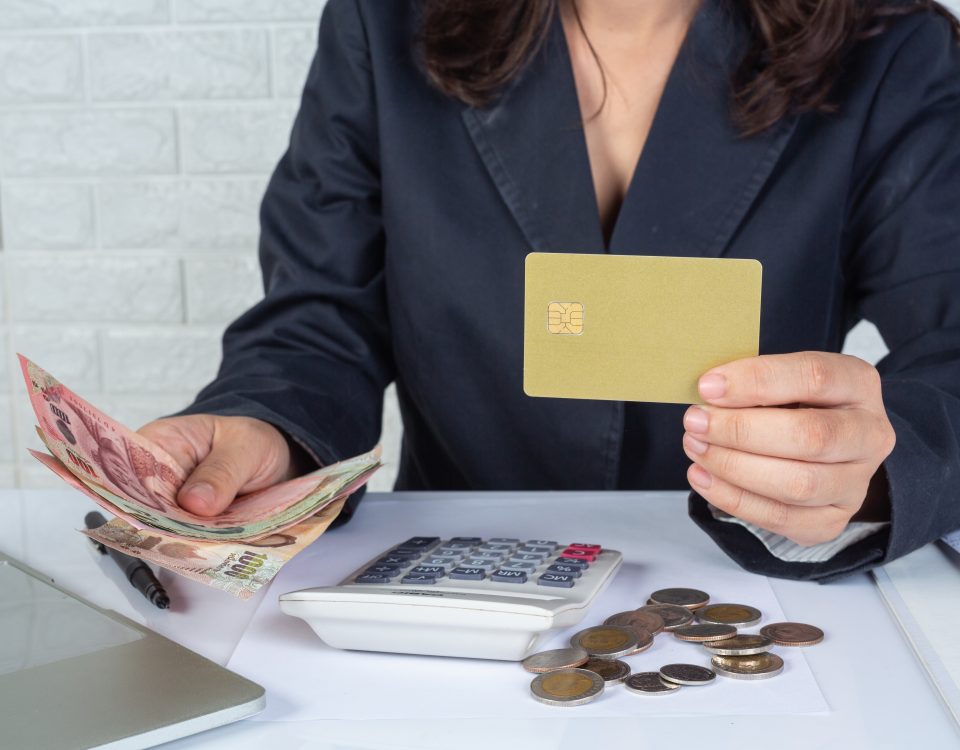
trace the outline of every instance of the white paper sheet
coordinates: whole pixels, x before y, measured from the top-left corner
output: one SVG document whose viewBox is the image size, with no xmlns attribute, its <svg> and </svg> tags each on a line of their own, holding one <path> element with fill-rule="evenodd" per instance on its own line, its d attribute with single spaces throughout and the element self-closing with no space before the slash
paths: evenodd
<svg viewBox="0 0 960 750">
<path fill-rule="evenodd" d="M 230 660 L 228 667 L 266 687 L 267 708 L 256 720 L 491 718 L 537 718 L 575 715 L 589 717 L 652 715 L 740 715 L 821 713 L 829 709 L 800 649 L 776 649 L 786 662 L 784 673 L 770 680 L 742 681 L 719 677 L 707 687 L 685 687 L 667 696 L 641 696 L 614 685 L 592 704 L 566 710 L 540 705 L 529 696 L 530 675 L 515 663 L 335 650 L 325 645 L 302 620 L 282 614 L 276 596 L 287 591 L 335 583 L 388 546 L 418 534 L 503 536 L 596 542 L 624 552 L 624 566 L 578 626 L 559 632 L 545 648 L 562 647 L 576 630 L 601 623 L 608 615 L 643 605 L 652 590 L 672 586 L 694 587 L 710 592 L 713 602 L 736 602 L 758 607 L 764 615 L 762 624 L 742 632 L 754 632 L 764 624 L 786 619 L 766 578 L 744 572 L 722 555 L 687 519 L 679 506 L 670 518 L 643 518 L 642 509 L 607 509 L 602 495 L 596 495 L 588 508 L 536 498 L 497 501 L 478 509 L 455 500 L 445 503 L 388 501 L 361 508 L 361 515 L 344 528 L 326 536 L 287 565 L 276 578 Z M 661 633 L 650 650 L 625 659 L 634 672 L 652 670 L 673 661 L 709 665 L 709 654 L 701 647 Z"/>
</svg>

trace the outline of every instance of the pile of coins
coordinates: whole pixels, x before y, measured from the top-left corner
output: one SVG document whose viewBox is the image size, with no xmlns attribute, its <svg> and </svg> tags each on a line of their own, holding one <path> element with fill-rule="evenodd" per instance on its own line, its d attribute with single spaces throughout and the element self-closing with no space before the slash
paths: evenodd
<svg viewBox="0 0 960 750">
<path fill-rule="evenodd" d="M 653 592 L 644 607 L 612 615 L 602 625 L 581 630 L 572 637 L 570 647 L 541 652 L 523 659 L 522 665 L 526 671 L 539 674 L 530 685 L 532 696 L 546 705 L 573 706 L 589 703 L 603 693 L 605 687 L 622 683 L 631 694 L 662 695 L 676 692 L 681 686 L 699 686 L 709 684 L 719 675 L 733 679 L 752 680 L 772 678 L 783 671 L 784 659 L 769 651 L 775 646 L 798 647 L 815 645 L 823 640 L 825 634 L 817 627 L 800 623 L 785 622 L 766 625 L 756 634 L 740 633 L 739 629 L 758 625 L 762 617 L 760 610 L 747 605 L 731 603 L 711 604 L 708 593 L 696 589 L 670 588 Z M 709 666 L 681 663 L 667 664 L 654 671 L 631 673 L 631 667 L 621 659 L 649 650 L 658 634 L 670 632 L 681 641 L 700 644 L 711 657 Z"/>
</svg>

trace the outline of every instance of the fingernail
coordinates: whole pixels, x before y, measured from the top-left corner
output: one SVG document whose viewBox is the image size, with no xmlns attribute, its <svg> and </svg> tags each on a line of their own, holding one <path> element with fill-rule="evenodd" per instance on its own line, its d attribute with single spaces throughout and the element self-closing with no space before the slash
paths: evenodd
<svg viewBox="0 0 960 750">
<path fill-rule="evenodd" d="M 684 443 L 688 450 L 698 455 L 704 454 L 708 448 L 708 444 L 701 441 L 688 434 L 683 437 Z"/>
<path fill-rule="evenodd" d="M 707 432 L 709 419 L 707 413 L 699 407 L 694 406 L 688 409 L 684 417 L 683 423 L 686 429 L 690 432 L 703 434 Z"/>
<path fill-rule="evenodd" d="M 215 497 L 214 488 L 207 483 L 203 482 L 185 488 L 182 494 L 185 498 L 188 497 L 193 501 L 203 505 L 208 508 L 214 506 Z"/>
<path fill-rule="evenodd" d="M 721 398 L 725 394 L 726 388 L 726 377 L 718 373 L 711 373 L 703 376 L 699 381 L 699 394 L 706 400 Z"/>
<path fill-rule="evenodd" d="M 695 463 L 691 468 L 689 473 L 689 477 L 692 484 L 702 489 L 709 489 L 712 484 L 712 477 L 707 471 Z"/>
</svg>

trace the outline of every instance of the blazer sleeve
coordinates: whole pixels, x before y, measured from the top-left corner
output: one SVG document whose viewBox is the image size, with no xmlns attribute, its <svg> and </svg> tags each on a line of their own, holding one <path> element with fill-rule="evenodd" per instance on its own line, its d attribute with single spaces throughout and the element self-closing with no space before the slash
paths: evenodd
<svg viewBox="0 0 960 750">
<path fill-rule="evenodd" d="M 960 527 L 960 49 L 943 18 L 926 15 L 911 18 L 914 26 L 892 58 L 875 97 L 861 137 L 848 214 L 845 273 L 849 326 L 863 317 L 877 325 L 890 352 L 877 366 L 881 375 L 884 403 L 896 434 L 896 447 L 883 465 L 889 488 L 890 526 L 842 550 L 824 563 L 790 563 L 774 558 L 754 535 L 733 524 L 716 522 L 702 498 L 691 496 L 691 516 L 735 559 L 750 570 L 780 577 L 826 581 L 893 560 Z"/>
<path fill-rule="evenodd" d="M 355 0 L 329 0 L 320 21 L 318 49 L 310 69 L 288 148 L 270 180 L 261 208 L 260 258 L 266 297 L 229 326 L 223 338 L 223 359 L 217 376 L 184 412 L 250 416 L 270 422 L 307 451 L 317 464 L 326 464 L 371 449 L 379 437 L 384 389 L 394 377 L 384 283 L 384 241 L 381 212 L 377 122 L 368 46 Z"/>
</svg>

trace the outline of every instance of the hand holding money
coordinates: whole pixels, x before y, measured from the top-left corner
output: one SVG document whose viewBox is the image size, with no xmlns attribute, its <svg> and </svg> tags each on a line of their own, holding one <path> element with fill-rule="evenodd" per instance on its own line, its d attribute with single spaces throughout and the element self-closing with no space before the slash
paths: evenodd
<svg viewBox="0 0 960 750">
<path fill-rule="evenodd" d="M 38 424 L 37 433 L 52 455 L 30 451 L 37 459 L 74 488 L 117 517 L 105 525 L 82 532 L 96 541 L 246 599 L 273 577 L 284 563 L 319 537 L 338 514 L 347 496 L 364 484 L 380 466 L 379 448 L 298 478 L 283 480 L 292 474 L 290 450 L 282 435 L 272 426 L 254 419 L 205 416 L 174 418 L 155 422 L 141 433 L 132 432 L 78 396 L 37 365 L 20 356 L 21 367 Z"/>
<path fill-rule="evenodd" d="M 228 507 L 238 495 L 250 493 L 294 477 L 289 445 L 278 429 L 263 421 L 245 417 L 227 417 L 203 414 L 161 419 L 145 425 L 137 432 L 162 448 L 175 460 L 187 476 L 176 497 L 179 506 L 199 516 L 215 516 Z"/>
</svg>

